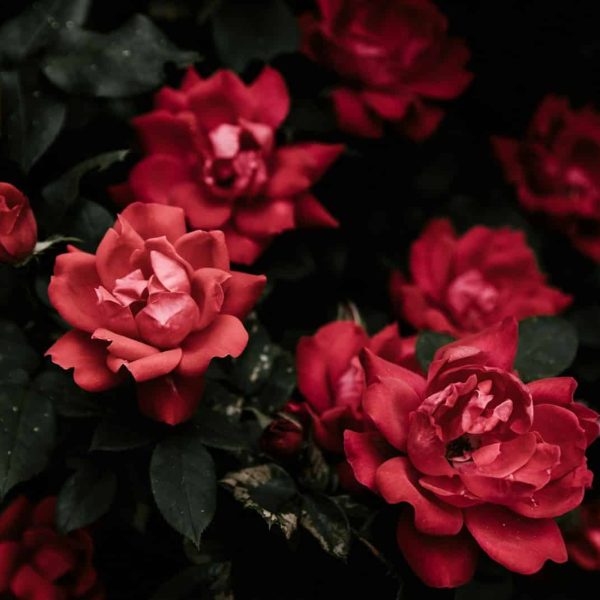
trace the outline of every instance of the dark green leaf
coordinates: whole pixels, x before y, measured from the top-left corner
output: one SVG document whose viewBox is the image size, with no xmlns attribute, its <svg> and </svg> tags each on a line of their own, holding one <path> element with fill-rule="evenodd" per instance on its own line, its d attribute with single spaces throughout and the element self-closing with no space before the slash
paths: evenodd
<svg viewBox="0 0 600 600">
<path fill-rule="evenodd" d="M 1 138 L 2 153 L 19 164 L 27 172 L 43 154 L 57 137 L 64 124 L 66 112 L 65 105 L 53 95 L 42 90 L 36 80 L 23 72 L 11 71 L 0 72 L 1 114 L 2 133 Z"/>
<path fill-rule="evenodd" d="M 116 491 L 116 478 L 114 473 L 105 470 L 101 470 L 89 463 L 85 463 L 82 467 L 71 476 L 65 483 L 58 494 L 56 509 L 56 523 L 60 532 L 66 533 L 92 524 L 108 511 L 113 501 Z"/>
<path fill-rule="evenodd" d="M 91 0 L 36 0 L 25 10 L 16 17 L 0 27 L 0 62 L 7 60 L 15 62 L 20 61 L 52 43 L 63 29 L 68 29 L 78 25 L 82 25 L 86 18 L 91 4 Z"/>
<path fill-rule="evenodd" d="M 103 408 L 96 401 L 94 395 L 86 392 L 74 383 L 72 374 L 53 367 L 51 367 L 38 375 L 33 382 L 33 387 L 40 394 L 50 400 L 59 415 L 70 418 L 85 418 L 101 416 L 104 412 Z"/>
<path fill-rule="evenodd" d="M 70 236 L 80 239 L 84 243 L 78 243 L 77 247 L 85 251 L 94 252 L 108 229 L 113 225 L 115 220 L 113 215 L 105 208 L 97 203 L 89 200 L 85 200 L 77 206 L 75 214 L 70 219 L 65 231 Z"/>
<path fill-rule="evenodd" d="M 120 451 L 138 448 L 149 444 L 156 439 L 158 433 L 157 426 L 144 419 L 140 418 L 134 421 L 124 419 L 122 415 L 112 415 L 104 418 L 98 425 L 94 433 L 91 445 L 91 450 L 114 451 Z"/>
<path fill-rule="evenodd" d="M 202 406 L 193 418 L 193 422 L 195 434 L 206 446 L 227 450 L 237 450 L 248 447 L 248 442 L 243 430 L 237 422 L 233 421 L 224 414 L 218 412 L 209 407 Z"/>
<path fill-rule="evenodd" d="M 229 0 L 222 3 L 218 10 L 212 15 L 214 40 L 220 57 L 223 62 L 237 71 L 242 71 L 248 62 L 253 59 L 268 61 L 279 54 L 295 52 L 299 46 L 299 30 L 296 18 L 283 0 L 259 0 L 250 2 L 246 0 Z"/>
<path fill-rule="evenodd" d="M 17 325 L 9 321 L 4 320 L 0 320 L 0 381 L 11 379 L 14 372 L 19 371 L 30 374 L 35 371 L 39 364 L 39 358 L 38 354 L 29 344 L 27 339 Z"/>
<path fill-rule="evenodd" d="M 288 538 L 290 537 L 297 527 L 298 519 L 297 511 L 292 502 L 297 494 L 297 490 L 293 480 L 287 472 L 277 465 L 273 464 L 265 464 L 244 469 L 240 471 L 227 474 L 220 482 L 232 492 L 235 499 L 239 501 L 242 505 L 259 513 L 269 526 L 277 525 Z"/>
<path fill-rule="evenodd" d="M 569 313 L 569 320 L 576 328 L 580 345 L 596 349 L 600 349 L 600 306 L 590 306 L 577 309 Z"/>
<path fill-rule="evenodd" d="M 164 78 L 164 67 L 166 63 L 174 63 L 180 67 L 190 65 L 198 59 L 197 53 L 178 50 L 147 17 L 137 14 L 117 30 L 104 34 L 76 28 L 63 31 L 51 55 L 46 57 L 43 70 L 46 75 L 58 88 L 67 93 L 106 98 L 117 98 L 131 96 L 148 92 L 160 85 Z"/>
<path fill-rule="evenodd" d="M 259 393 L 257 401 L 260 409 L 265 413 L 270 414 L 278 411 L 288 402 L 296 385 L 296 375 L 293 358 L 288 352 L 283 352 L 275 357 L 269 377 L 266 383 Z"/>
<path fill-rule="evenodd" d="M 303 495 L 303 504 L 300 524 L 314 536 L 325 551 L 337 558 L 345 559 L 349 552 L 351 537 L 349 524 L 345 514 L 333 499 L 319 494 Z"/>
<path fill-rule="evenodd" d="M 577 352 L 578 342 L 576 331 L 573 325 L 561 318 L 553 317 L 534 317 L 519 322 L 519 341 L 518 350 L 515 362 L 515 368 L 523 380 L 527 382 L 543 378 L 559 375 L 571 365 Z"/>
<path fill-rule="evenodd" d="M 216 507 L 216 480 L 214 464 L 211 456 L 199 439 L 190 435 L 175 434 L 158 444 L 152 456 L 150 474 L 153 494 L 159 509 L 166 520 L 171 526 L 198 546 L 202 533 L 212 520 Z"/>
<path fill-rule="evenodd" d="M 213 598 L 217 600 L 233 600 L 231 589 L 230 575 L 231 567 L 230 563 L 211 561 L 207 556 L 207 563 L 188 567 L 161 586 L 159 590 L 152 596 L 151 600 L 190 600 L 194 598 Z"/>
<path fill-rule="evenodd" d="M 455 340 L 455 338 L 447 334 L 430 331 L 423 331 L 419 333 L 416 344 L 416 355 L 419 363 L 424 372 L 427 372 L 437 350 L 441 347 Z"/>
<path fill-rule="evenodd" d="M 233 385 L 248 395 L 256 393 L 268 380 L 273 364 L 276 351 L 265 328 L 259 324 L 254 315 L 248 318 L 246 325 L 250 335 L 249 341 L 242 355 L 233 362 L 234 367 L 231 378 Z"/>
<path fill-rule="evenodd" d="M 0 497 L 4 497 L 14 486 L 35 476 L 46 466 L 54 445 L 55 433 L 55 423 L 52 402 L 32 390 L 28 390 L 20 386 L 6 384 L 0 387 Z"/>
</svg>

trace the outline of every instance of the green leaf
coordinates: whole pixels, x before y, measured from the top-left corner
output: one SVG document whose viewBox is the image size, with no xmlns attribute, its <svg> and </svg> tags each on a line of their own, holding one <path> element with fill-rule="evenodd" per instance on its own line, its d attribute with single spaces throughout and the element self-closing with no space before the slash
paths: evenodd
<svg viewBox="0 0 600 600">
<path fill-rule="evenodd" d="M 258 392 L 267 381 L 271 372 L 276 351 L 265 328 L 257 321 L 254 314 L 247 319 L 246 325 L 250 335 L 249 341 L 244 351 L 240 357 L 233 361 L 233 371 L 230 378 L 235 387 L 250 395 Z"/>
<path fill-rule="evenodd" d="M 51 402 L 33 390 L 29 390 L 20 386 L 5 384 L 0 387 L 0 498 L 2 498 L 16 485 L 33 477 L 43 470 L 47 463 L 54 446 L 55 432 L 55 421 Z"/>
<path fill-rule="evenodd" d="M 455 338 L 448 334 L 440 333 L 432 331 L 423 331 L 418 334 L 416 345 L 416 355 L 419 363 L 424 372 L 427 372 L 437 350 L 443 346 L 454 341 Z"/>
<path fill-rule="evenodd" d="M 54 367 L 50 367 L 37 376 L 31 386 L 41 395 L 50 400 L 58 414 L 68 418 L 87 418 L 100 416 L 104 414 L 104 410 L 96 401 L 94 395 L 86 392 L 74 383 L 72 374 Z"/>
<path fill-rule="evenodd" d="M 589 306 L 579 308 L 571 311 L 568 317 L 570 321 L 576 328 L 580 344 L 589 348 L 600 349 L 600 306 Z"/>
<path fill-rule="evenodd" d="M 20 371 L 24 373 L 30 374 L 36 370 L 40 362 L 38 354 L 30 345 L 27 339 L 17 325 L 7 320 L 0 320 L 0 381 L 5 381 L 13 377 L 16 371 Z"/>
<path fill-rule="evenodd" d="M 290 398 L 296 386 L 296 376 L 294 360 L 293 356 L 287 352 L 281 352 L 281 354 L 275 356 L 269 376 L 268 380 L 258 395 L 257 402 L 260 409 L 264 412 L 268 414 L 274 413 L 283 408 Z"/>
<path fill-rule="evenodd" d="M 251 59 L 268 61 L 280 54 L 298 51 L 300 38 L 297 19 L 283 0 L 261 0 L 249 2 L 245 0 L 229 0 L 222 3 L 212 17 L 214 41 L 220 58 L 226 64 L 240 73 Z"/>
<path fill-rule="evenodd" d="M 199 546 L 202 533 L 211 521 L 216 510 L 216 476 L 212 457 L 198 438 L 185 434 L 176 434 L 159 443 L 153 452 L 150 468 L 150 475 L 153 494 L 158 507 L 166 521 L 176 530 L 197 546 Z"/>
<path fill-rule="evenodd" d="M 225 415 L 205 406 L 201 406 L 195 415 L 192 422 L 194 427 L 195 434 L 206 446 L 227 450 L 239 450 L 248 447 L 248 441 L 239 423 L 233 421 Z"/>
<path fill-rule="evenodd" d="M 153 90 L 163 82 L 165 63 L 174 63 L 179 67 L 187 66 L 199 59 L 197 53 L 178 50 L 147 17 L 139 14 L 134 16 L 117 30 L 107 33 L 99 33 L 76 28 L 63 31 L 51 55 L 46 57 L 43 70 L 52 83 L 66 93 L 105 98 L 119 98 L 137 95 Z"/>
<path fill-rule="evenodd" d="M 78 243 L 77 247 L 85 251 L 94 252 L 108 229 L 114 224 L 115 218 L 108 210 L 96 202 L 85 200 L 78 205 L 75 213 L 66 227 L 66 232 L 71 236 L 80 239 L 84 243 Z"/>
<path fill-rule="evenodd" d="M 145 420 L 140 419 L 133 421 L 124 419 L 122 415 L 111 415 L 104 418 L 98 425 L 95 430 L 91 444 L 90 450 L 113 451 L 123 451 L 138 448 L 150 444 L 158 436 L 158 428 L 155 424 Z"/>
<path fill-rule="evenodd" d="M 231 564 L 227 562 L 218 562 L 206 557 L 206 564 L 190 566 L 180 572 L 161 586 L 157 592 L 152 596 L 151 600 L 190 600 L 194 598 L 213 598 L 217 600 L 233 600 L 233 595 L 231 591 Z"/>
<path fill-rule="evenodd" d="M 0 62 L 6 60 L 14 62 L 20 61 L 52 43 L 63 29 L 71 28 L 84 23 L 91 5 L 91 0 L 37 0 L 17 16 L 0 27 Z"/>
<path fill-rule="evenodd" d="M 292 503 L 297 494 L 296 485 L 288 473 L 276 464 L 263 464 L 227 474 L 221 481 L 222 485 L 231 491 L 235 499 L 245 507 L 256 511 L 267 522 L 268 526 L 277 525 L 288 539 L 296 529 L 298 522 L 297 508 Z"/>
<path fill-rule="evenodd" d="M 350 527 L 345 514 L 335 501 L 326 496 L 318 494 L 303 495 L 302 513 L 300 522 L 302 526 L 314 536 L 325 551 L 337 558 L 346 559 L 350 548 L 351 536 Z"/>
<path fill-rule="evenodd" d="M 95 522 L 108 511 L 114 499 L 116 491 L 116 478 L 114 473 L 99 469 L 90 463 L 86 463 L 65 482 L 58 495 L 56 507 L 56 522 L 58 530 L 65 534 L 71 531 L 85 527 Z"/>
<path fill-rule="evenodd" d="M 54 223 L 58 223 L 79 198 L 81 181 L 83 177 L 93 172 L 101 172 L 118 162 L 123 161 L 128 154 L 129 150 L 118 150 L 101 154 L 83 161 L 78 164 L 65 173 L 58 179 L 46 186 L 43 190 L 43 195 L 45 199 L 44 208 L 48 214 L 46 220 L 50 220 Z"/>
<path fill-rule="evenodd" d="M 572 324 L 562 318 L 554 317 L 533 317 L 519 322 L 519 344 L 514 367 L 525 382 L 559 375 L 571 365 L 577 352 L 578 342 L 576 330 Z"/>
<path fill-rule="evenodd" d="M 2 96 L 1 113 L 2 131 L 1 142 L 2 154 L 16 162 L 27 172 L 45 152 L 59 134 L 64 124 L 66 113 L 65 105 L 52 94 L 44 91 L 37 80 L 37 76 L 25 72 L 9 71 L 1 71 L 0 76 L 0 89 Z"/>
</svg>

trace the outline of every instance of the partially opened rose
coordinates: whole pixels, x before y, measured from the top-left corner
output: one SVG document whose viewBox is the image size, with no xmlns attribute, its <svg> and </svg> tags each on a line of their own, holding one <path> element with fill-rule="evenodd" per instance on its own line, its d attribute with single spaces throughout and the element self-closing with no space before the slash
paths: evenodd
<svg viewBox="0 0 600 600">
<path fill-rule="evenodd" d="M 590 107 L 574 110 L 566 99 L 550 95 L 545 98 L 538 109 L 524 138 L 520 140 L 499 137 L 493 138 L 493 144 L 509 181 L 514 184 L 520 201 L 526 209 L 546 214 L 555 225 L 569 236 L 577 248 L 595 260 L 600 262 L 600 114 Z"/>
<path fill-rule="evenodd" d="M 369 137 L 381 137 L 386 122 L 416 140 L 427 138 L 437 127 L 444 114 L 437 101 L 453 99 L 462 93 L 471 81 L 472 75 L 465 68 L 470 53 L 463 41 L 448 36 L 446 19 L 430 0 L 318 0 L 319 14 L 306 13 L 300 21 L 303 34 L 303 50 L 310 58 L 334 70 L 340 76 L 340 84 L 331 94 L 340 127 L 349 133 Z"/>
<path fill-rule="evenodd" d="M 129 373 L 137 383 L 138 400 L 141 411 L 152 418 L 172 425 L 190 417 L 199 399 L 202 387 L 202 376 L 213 357 L 239 356 L 246 346 L 248 335 L 241 321 L 258 299 L 265 284 L 265 278 L 230 270 L 228 251 L 222 232 L 186 231 L 184 212 L 181 208 L 151 204 L 133 203 L 120 214 L 114 227 L 108 230 L 94 255 L 71 248 L 69 253 L 58 256 L 48 292 L 50 300 L 63 319 L 74 328 L 61 337 L 47 352 L 55 363 L 66 369 L 74 368 L 74 382 L 87 391 L 101 391 L 116 387 Z"/>
<path fill-rule="evenodd" d="M 11 184 L 0 182 L 0 262 L 16 263 L 24 259 L 31 254 L 37 241 L 37 224 L 27 197 Z"/>
<path fill-rule="evenodd" d="M 57 533 L 55 522 L 56 497 L 49 497 L 34 505 L 26 497 L 20 496 L 10 503 L 0 515 L 0 597 L 21 600 L 103 600 L 105 596 L 93 565 L 93 542 L 88 532 L 82 528 L 65 535 Z"/>
<path fill-rule="evenodd" d="M 430 222 L 421 235 L 412 245 L 410 255 L 411 280 L 407 281 L 397 272 L 393 273 L 390 284 L 392 301 L 397 313 L 417 328 L 448 332 L 457 335 L 475 332 L 510 316 L 520 319 L 532 316 L 557 314 L 571 304 L 571 297 L 547 285 L 545 275 L 540 272 L 536 259 L 522 232 L 504 228 L 493 229 L 483 226 L 475 226 L 459 237 L 447 219 L 437 219 Z"/>
<path fill-rule="evenodd" d="M 201 229 L 221 229 L 225 234 L 232 262 L 251 264 L 274 238 L 284 231 L 301 227 L 334 227 L 338 224 L 311 192 L 311 187 L 337 158 L 343 149 L 340 145 L 306 142 L 283 145 L 277 144 L 276 133 L 289 112 L 290 97 L 283 78 L 272 68 L 266 66 L 253 83 L 247 86 L 233 71 L 221 70 L 205 80 L 190 68 L 179 89 L 164 88 L 157 94 L 154 111 L 136 118 L 133 122 L 147 156 L 133 168 L 127 186 L 116 188 L 115 196 L 120 202 L 135 201 L 160 203 L 184 208 L 190 227 Z"/>
<path fill-rule="evenodd" d="M 547 559 L 563 563 L 567 558 L 565 543 L 554 519 L 580 505 L 585 489 L 591 485 L 592 473 L 587 468 L 585 449 L 598 435 L 597 413 L 572 400 L 577 382 L 565 376 L 523 383 L 513 371 L 518 332 L 516 320 L 508 319 L 498 325 L 448 345 L 438 350 L 426 378 L 367 352 L 362 358 L 368 385 L 361 404 L 373 427 L 369 431 L 345 433 L 345 452 L 358 480 L 390 503 L 402 506 L 397 529 L 397 544 L 411 567 L 427 584 L 436 587 L 460 586 L 472 578 L 480 550 L 508 569 L 525 575 L 538 571 Z"/>
</svg>

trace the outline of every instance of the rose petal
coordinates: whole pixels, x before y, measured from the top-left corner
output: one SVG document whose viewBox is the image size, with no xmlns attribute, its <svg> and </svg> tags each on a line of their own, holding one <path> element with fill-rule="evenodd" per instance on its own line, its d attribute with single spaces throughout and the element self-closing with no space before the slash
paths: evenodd
<svg viewBox="0 0 600 600">
<path fill-rule="evenodd" d="M 231 277 L 223 283 L 223 289 L 225 293 L 225 297 L 221 310 L 222 313 L 232 315 L 243 320 L 254 307 L 261 295 L 266 284 L 266 277 L 263 275 L 256 275 L 235 271 L 230 272 Z"/>
<path fill-rule="evenodd" d="M 361 354 L 361 362 L 365 370 L 367 384 L 375 383 L 382 378 L 395 378 L 399 379 L 411 387 L 421 398 L 426 388 L 426 381 L 422 376 L 407 369 L 401 366 L 394 364 L 379 357 L 374 354 L 369 349 L 365 348 Z"/>
<path fill-rule="evenodd" d="M 254 101 L 254 121 L 262 123 L 265 123 L 275 129 L 279 127 L 285 119 L 289 111 L 290 105 L 289 95 L 286 84 L 279 72 L 269 66 L 265 66 L 254 82 L 250 85 L 249 89 Z"/>
<path fill-rule="evenodd" d="M 156 203 L 164 205 L 170 204 L 172 191 L 182 184 L 193 182 L 193 177 L 189 166 L 178 158 L 174 156 L 165 154 L 154 154 L 143 159 L 134 166 L 130 174 L 129 181 L 132 196 L 136 200 L 148 203 Z"/>
<path fill-rule="evenodd" d="M 368 432 L 362 433 L 346 430 L 344 433 L 344 448 L 346 457 L 352 468 L 356 479 L 362 484 L 376 493 L 378 493 L 375 481 L 376 472 L 380 465 L 390 458 L 395 454 L 394 450 L 378 432 Z"/>
<path fill-rule="evenodd" d="M 267 237 L 279 234 L 286 230 L 293 229 L 295 225 L 294 212 L 295 214 L 294 204 L 291 200 L 281 199 L 274 199 L 261 202 L 246 206 L 240 206 L 234 213 L 234 219 L 235 227 L 242 235 L 246 235 L 250 237 Z"/>
<path fill-rule="evenodd" d="M 223 233 L 220 231 L 194 231 L 180 237 L 175 243 L 175 248 L 178 254 L 190 264 L 194 270 L 206 267 L 210 267 L 227 271 L 229 270 L 229 257 L 228 250 Z"/>
<path fill-rule="evenodd" d="M 309 193 L 303 193 L 296 197 L 294 208 L 295 212 L 294 218 L 297 228 L 303 228 L 314 227 L 335 228 L 340 224 L 315 197 L 315 196 Z"/>
<path fill-rule="evenodd" d="M 174 155 L 183 160 L 187 160 L 189 154 L 195 152 L 189 120 L 163 110 L 155 110 L 155 111 L 133 118 L 132 123 L 138 134 L 142 146 L 146 154 L 165 154 Z"/>
<path fill-rule="evenodd" d="M 165 237 L 173 244 L 186 234 L 185 215 L 181 208 L 173 206 L 164 206 L 160 204 L 151 204 L 136 202 L 126 207 L 121 213 L 121 217 L 126 220 L 142 239 L 147 240 L 152 238 Z"/>
</svg>

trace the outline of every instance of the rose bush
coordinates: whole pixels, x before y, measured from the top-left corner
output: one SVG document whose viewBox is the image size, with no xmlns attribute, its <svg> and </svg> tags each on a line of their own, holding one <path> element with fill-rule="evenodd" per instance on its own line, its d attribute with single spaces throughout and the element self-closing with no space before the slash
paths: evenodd
<svg viewBox="0 0 600 600">
<path fill-rule="evenodd" d="M 393 272 L 390 283 L 391 299 L 397 313 L 417 328 L 448 332 L 457 335 L 478 331 L 510 316 L 520 319 L 532 316 L 557 314 L 571 304 L 571 297 L 547 285 L 545 276 L 540 272 L 534 254 L 527 244 L 523 233 L 505 228 L 493 229 L 483 226 L 473 227 L 460 237 L 456 235 L 450 222 L 445 219 L 437 219 L 430 222 L 421 235 L 411 246 L 410 259 L 411 281 L 405 281 L 399 272 Z"/>
<path fill-rule="evenodd" d="M 239 356 L 246 346 L 248 335 L 241 321 L 258 299 L 266 282 L 264 277 L 231 271 L 227 249 L 222 232 L 186 231 L 184 212 L 181 208 L 153 204 L 133 203 L 120 214 L 114 227 L 108 230 L 94 255 L 71 248 L 69 252 L 58 256 L 48 292 L 50 300 L 63 319 L 74 328 L 62 336 L 47 352 L 55 363 L 65 369 L 74 368 L 74 382 L 87 391 L 109 390 L 122 382 L 128 372 L 137 383 L 138 402 L 142 412 L 154 419 L 174 425 L 190 417 L 199 399 L 203 375 L 213 357 Z"/>
<path fill-rule="evenodd" d="M 568 235 L 579 250 L 600 262 L 600 180 L 598 176 L 600 165 L 600 115 L 589 107 L 573 110 L 566 99 L 550 95 L 546 97 L 535 114 L 525 138 L 521 141 L 500 137 L 493 138 L 493 144 L 509 181 L 515 185 L 519 199 L 526 209 L 546 214 L 554 223 Z"/>
<path fill-rule="evenodd" d="M 597 413 L 573 400 L 576 382 L 568 377 L 548 378 L 524 384 L 512 370 L 519 336 L 515 319 L 508 320 L 443 347 L 437 353 L 425 377 L 382 359 L 367 351 L 363 356 L 367 385 L 361 404 L 371 426 L 367 431 L 345 431 L 345 452 L 357 479 L 391 504 L 409 504 L 401 512 L 397 529 L 397 543 L 410 566 L 427 584 L 436 587 L 456 587 L 469 581 L 475 570 L 479 548 L 507 569 L 527 575 L 538 571 L 547 559 L 563 563 L 567 558 L 565 544 L 554 518 L 580 505 L 585 489 L 591 485 L 592 473 L 587 469 L 585 449 L 598 435 Z"/>
<path fill-rule="evenodd" d="M 99 583 L 92 561 L 93 543 L 87 531 L 83 528 L 61 536 L 55 529 L 55 512 L 56 498 L 49 497 L 34 505 L 21 495 L 3 510 L 0 516 L 0 593 L 3 597 L 24 600 L 101 600 L 106 597 Z"/>
<path fill-rule="evenodd" d="M 27 198 L 19 190 L 9 183 L 0 182 L 0 262 L 15 263 L 21 261 L 31 254 L 37 241 L 37 224 Z"/>
<path fill-rule="evenodd" d="M 155 96 L 155 110 L 132 120 L 147 156 L 135 166 L 126 185 L 115 188 L 113 193 L 118 202 L 141 201 L 177 206 L 184 209 L 190 227 L 194 229 L 220 229 L 224 231 L 232 262 L 251 264 L 275 237 L 286 230 L 307 226 L 336 227 L 337 222 L 316 199 L 310 189 L 342 152 L 341 145 L 305 142 L 278 146 L 275 134 L 289 112 L 290 99 L 284 80 L 275 69 L 266 66 L 251 85 L 245 85 L 232 71 L 222 70 L 203 80 L 193 69 L 188 70 L 179 89 L 164 88 Z"/>
<path fill-rule="evenodd" d="M 349 133 L 369 137 L 381 137 L 386 121 L 407 135 L 417 140 L 426 138 L 436 129 L 444 113 L 435 101 L 453 99 L 462 93 L 471 81 L 472 75 L 464 69 L 470 53 L 463 41 L 447 36 L 447 20 L 429 0 L 393 0 L 389 2 L 371 2 L 363 0 L 318 0 L 319 14 L 305 14 L 300 22 L 303 33 L 303 50 L 310 58 L 334 70 L 340 77 L 340 84 L 331 94 L 340 127 Z"/>
</svg>

